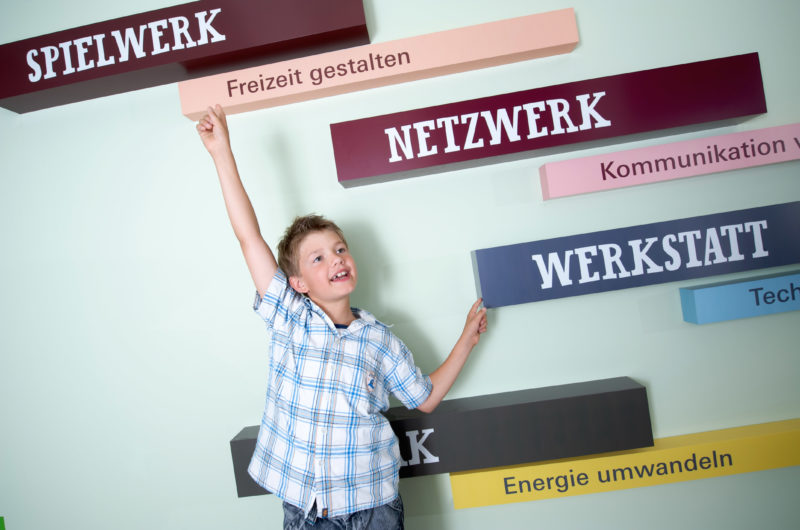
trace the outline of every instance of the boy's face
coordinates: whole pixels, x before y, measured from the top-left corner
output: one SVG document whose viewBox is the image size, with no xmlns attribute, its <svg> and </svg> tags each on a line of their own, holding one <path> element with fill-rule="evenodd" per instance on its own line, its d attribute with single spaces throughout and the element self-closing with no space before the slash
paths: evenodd
<svg viewBox="0 0 800 530">
<path fill-rule="evenodd" d="M 299 275 L 289 278 L 290 285 L 298 292 L 307 294 L 311 299 L 326 302 L 335 301 L 348 296 L 355 289 L 357 281 L 357 268 L 347 246 L 341 238 L 332 230 L 309 232 L 300 243 L 297 254 Z"/>
</svg>

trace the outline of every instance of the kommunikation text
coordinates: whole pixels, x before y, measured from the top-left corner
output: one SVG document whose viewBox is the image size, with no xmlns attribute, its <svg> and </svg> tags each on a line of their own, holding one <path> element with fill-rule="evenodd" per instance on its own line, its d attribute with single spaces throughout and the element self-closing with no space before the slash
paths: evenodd
<svg viewBox="0 0 800 530">
<path fill-rule="evenodd" d="M 735 146 L 721 146 L 717 144 L 707 146 L 705 151 L 699 151 L 672 156 L 641 160 L 623 164 L 618 164 L 613 160 L 600 163 L 599 174 L 603 181 L 622 179 L 633 176 L 646 175 L 663 172 L 741 160 L 768 156 L 785 153 L 787 148 L 784 140 L 778 139 L 770 142 L 764 141 L 757 143 L 751 139 Z M 795 137 L 794 142 L 800 149 L 800 138 Z"/>
</svg>

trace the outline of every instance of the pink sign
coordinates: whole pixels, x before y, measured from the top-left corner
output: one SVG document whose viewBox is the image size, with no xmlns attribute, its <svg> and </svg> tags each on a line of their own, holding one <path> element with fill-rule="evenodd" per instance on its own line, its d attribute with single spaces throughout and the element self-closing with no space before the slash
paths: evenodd
<svg viewBox="0 0 800 530">
<path fill-rule="evenodd" d="M 695 176 L 800 159 L 800 123 L 679 142 L 545 164 L 540 169 L 540 175 L 543 198 L 548 199 Z"/>
<path fill-rule="evenodd" d="M 569 52 L 578 44 L 578 33 L 573 8 L 504 20 L 399 40 L 362 46 L 181 82 L 179 88 L 183 115 L 197 120 L 210 104 L 220 103 L 229 114 L 248 111 L 350 92 Z"/>
</svg>

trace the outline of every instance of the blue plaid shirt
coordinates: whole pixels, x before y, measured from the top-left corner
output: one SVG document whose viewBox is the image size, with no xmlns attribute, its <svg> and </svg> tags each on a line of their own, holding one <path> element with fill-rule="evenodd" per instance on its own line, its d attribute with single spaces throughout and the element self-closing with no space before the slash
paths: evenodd
<svg viewBox="0 0 800 530">
<path fill-rule="evenodd" d="M 332 518 L 385 504 L 396 498 L 400 461 L 398 442 L 388 422 L 380 412 L 389 408 L 388 396 L 391 392 L 409 409 L 418 407 L 430 395 L 431 382 L 415 365 L 411 352 L 388 328 L 366 311 L 354 309 L 355 320 L 345 329 L 337 329 L 330 319 L 317 305 L 291 288 L 282 272 L 278 270 L 263 298 L 257 297 L 254 309 L 265 321 L 271 333 L 270 342 L 271 350 L 266 404 L 255 449 L 248 471 L 256 482 L 285 501 L 308 512 L 316 501 L 318 514 Z"/>
</svg>

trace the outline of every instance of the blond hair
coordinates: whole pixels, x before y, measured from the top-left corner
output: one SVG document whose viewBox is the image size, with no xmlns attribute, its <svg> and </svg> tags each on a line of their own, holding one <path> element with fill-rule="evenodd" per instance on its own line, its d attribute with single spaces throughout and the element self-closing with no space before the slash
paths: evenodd
<svg viewBox="0 0 800 530">
<path fill-rule="evenodd" d="M 287 277 L 295 276 L 299 275 L 298 257 L 297 254 L 300 245 L 303 240 L 309 233 L 330 230 L 334 232 L 347 244 L 342 231 L 334 222 L 327 219 L 322 216 L 313 214 L 302 216 L 298 216 L 286 230 L 281 240 L 278 245 L 278 263 L 279 267 Z"/>
</svg>

